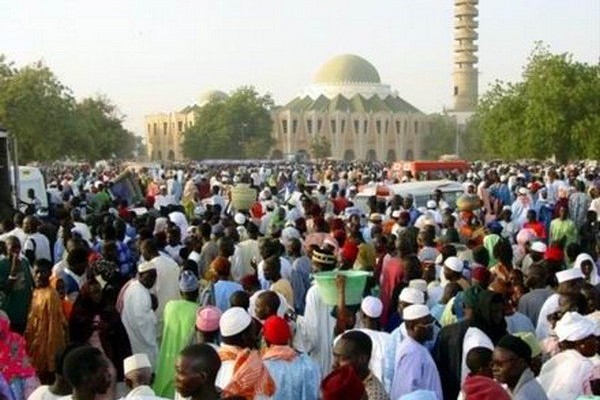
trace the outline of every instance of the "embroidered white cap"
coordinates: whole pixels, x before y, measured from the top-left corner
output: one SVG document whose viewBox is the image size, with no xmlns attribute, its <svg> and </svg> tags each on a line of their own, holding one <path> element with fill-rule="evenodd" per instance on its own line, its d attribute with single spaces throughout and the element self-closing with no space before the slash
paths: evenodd
<svg viewBox="0 0 600 400">
<path fill-rule="evenodd" d="M 361 309 L 363 313 L 367 316 L 371 318 L 378 318 L 382 315 L 383 305 L 379 298 L 372 296 L 367 296 L 362 300 L 361 305 Z"/>
<path fill-rule="evenodd" d="M 124 374 L 128 374 L 130 372 L 141 369 L 148 368 L 152 368 L 148 356 L 144 353 L 139 353 L 128 357 L 124 359 L 123 363 L 124 369 Z"/>
<path fill-rule="evenodd" d="M 416 304 L 407 307 L 403 309 L 403 319 L 406 321 L 410 321 L 422 318 L 431 315 L 429 309 L 426 305 L 420 304 Z"/>
<path fill-rule="evenodd" d="M 418 289 L 410 287 L 405 287 L 401 292 L 399 297 L 399 301 L 411 304 L 424 304 L 425 300 L 424 299 L 424 293 Z"/>
<path fill-rule="evenodd" d="M 225 311 L 222 315 L 219 324 L 220 331 L 222 336 L 227 337 L 233 336 L 238 334 L 248 328 L 252 322 L 252 318 L 247 311 L 240 307 L 232 307 Z"/>
</svg>

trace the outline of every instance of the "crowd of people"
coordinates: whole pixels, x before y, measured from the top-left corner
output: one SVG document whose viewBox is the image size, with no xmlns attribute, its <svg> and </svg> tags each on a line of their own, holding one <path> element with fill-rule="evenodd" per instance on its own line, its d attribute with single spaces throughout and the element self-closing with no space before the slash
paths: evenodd
<svg viewBox="0 0 600 400">
<path fill-rule="evenodd" d="M 137 170 L 131 173 L 143 197 L 134 201 L 112 186 L 124 167 L 108 164 L 96 169 L 55 166 L 45 169 L 50 213 L 38 214 L 39 202 L 33 193 L 26 209 L 0 221 L 0 398 L 8 400 L 101 399 L 277 399 L 572 400 L 600 394 L 600 275 L 598 271 L 598 238 L 600 231 L 600 168 L 583 164 L 568 165 L 477 163 L 469 171 L 448 173 L 446 178 L 463 183 L 464 195 L 455 202 L 436 189 L 425 204 L 416 204 L 414 197 L 381 191 L 360 204 L 357 200 L 365 186 L 383 186 L 414 180 L 409 172 L 397 177 L 385 164 L 325 162 L 321 164 L 199 165 Z M 246 195 L 244 208 L 234 197 L 241 187 Z M 362 275 L 359 301 L 350 301 Z M 334 290 L 335 302 L 324 292 Z"/>
</svg>

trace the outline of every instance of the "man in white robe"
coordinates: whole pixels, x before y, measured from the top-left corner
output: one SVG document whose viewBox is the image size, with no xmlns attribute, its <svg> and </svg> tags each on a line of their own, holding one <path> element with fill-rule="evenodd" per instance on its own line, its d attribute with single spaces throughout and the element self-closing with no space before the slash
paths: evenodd
<svg viewBox="0 0 600 400">
<path fill-rule="evenodd" d="M 575 399 L 579 396 L 592 394 L 590 382 L 593 378 L 594 365 L 589 357 L 593 356 L 597 351 L 597 345 L 595 336 L 596 330 L 596 324 L 590 319 L 583 316 L 576 312 L 567 312 L 556 325 L 555 330 L 558 340 L 569 348 L 557 354 L 544 364 L 537 379 L 550 400 L 566 400 Z"/>
<path fill-rule="evenodd" d="M 550 295 L 544 303 L 539 313 L 536 329 L 536 335 L 539 341 L 546 339 L 549 336 L 551 328 L 550 322 L 548 320 L 549 315 L 559 310 L 559 302 L 560 294 L 565 294 L 578 293 L 581 289 L 585 281 L 584 276 L 580 269 L 573 268 L 568 270 L 557 272 L 556 277 L 559 284 L 557 289 L 557 293 Z"/>
<path fill-rule="evenodd" d="M 149 262 L 143 262 L 138 268 L 138 278 L 130 283 L 125 290 L 123 297 L 123 308 L 121 314 L 121 319 L 128 335 L 133 354 L 145 353 L 153 366 L 155 364 L 158 351 L 157 336 L 157 319 L 152 307 L 151 293 L 149 289 L 153 287 L 157 278 L 157 273 L 155 265 Z"/>
<path fill-rule="evenodd" d="M 319 294 L 317 286 L 315 283 L 307 290 L 304 316 L 299 316 L 297 322 L 298 326 L 295 345 L 301 350 L 307 353 L 319 365 L 321 372 L 321 376 L 325 376 L 330 372 L 332 363 L 332 349 L 336 319 L 332 317 L 332 311 L 333 307 L 324 303 Z"/>
<path fill-rule="evenodd" d="M 416 390 L 429 390 L 435 392 L 439 399 L 443 398 L 440 376 L 435 363 L 427 348 L 422 344 L 427 340 L 432 339 L 434 319 L 425 305 L 411 305 L 403 310 L 403 317 L 406 322 L 407 335 L 397 350 L 398 356 L 398 361 L 395 367 L 395 372 L 390 394 L 391 399 L 397 399 Z"/>
<path fill-rule="evenodd" d="M 180 299 L 179 286 L 178 287 L 179 277 L 179 267 L 175 261 L 166 255 L 160 254 L 155 242 L 151 239 L 147 239 L 142 243 L 141 250 L 143 258 L 151 263 L 155 266 L 157 276 L 156 283 L 154 290 L 158 301 L 158 306 L 156 313 L 158 324 L 158 329 L 159 335 L 162 331 L 163 311 L 168 301 Z"/>
</svg>

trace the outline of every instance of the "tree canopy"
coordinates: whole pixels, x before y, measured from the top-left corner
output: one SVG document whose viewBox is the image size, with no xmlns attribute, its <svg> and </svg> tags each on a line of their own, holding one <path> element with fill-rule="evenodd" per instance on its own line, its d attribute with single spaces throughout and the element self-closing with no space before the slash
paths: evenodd
<svg viewBox="0 0 600 400">
<path fill-rule="evenodd" d="M 438 159 L 443 155 L 456 153 L 456 149 L 457 133 L 459 142 L 458 151 L 458 156 L 463 159 L 472 160 L 483 158 L 484 154 L 481 145 L 481 138 L 479 134 L 477 118 L 473 117 L 468 120 L 466 125 L 458 126 L 454 117 L 445 113 L 428 115 L 430 126 L 429 134 L 423 140 L 423 159 Z"/>
<path fill-rule="evenodd" d="M 122 117 L 115 106 L 106 98 L 99 96 L 76 101 L 70 89 L 59 81 L 55 74 L 43 63 L 39 62 L 19 68 L 6 61 L 5 57 L 0 56 L 0 125 L 17 139 L 20 160 L 25 162 L 63 159 L 67 157 L 94 161 L 113 157 L 130 158 L 138 143 L 134 134 L 126 130 L 122 125 Z"/>
<path fill-rule="evenodd" d="M 318 160 L 331 156 L 331 143 L 327 137 L 323 136 L 316 136 L 311 139 L 310 146 L 311 155 Z"/>
<path fill-rule="evenodd" d="M 484 152 L 491 157 L 499 157 L 510 160 L 525 158 L 544 158 L 554 156 L 561 162 L 575 159 L 600 157 L 600 66 L 573 61 L 572 54 L 553 54 L 542 43 L 537 43 L 528 60 L 523 72 L 523 80 L 515 83 L 496 82 L 480 100 L 477 115 Z"/>
<path fill-rule="evenodd" d="M 273 123 L 271 116 L 271 112 L 274 103 L 269 94 L 261 96 L 253 87 L 241 87 L 232 93 L 228 98 L 222 99 L 214 98 L 207 104 L 197 109 L 195 117 L 195 123 L 184 132 L 183 143 L 183 153 L 186 158 L 198 160 L 208 158 L 260 158 L 266 156 L 273 142 L 271 135 Z"/>
</svg>

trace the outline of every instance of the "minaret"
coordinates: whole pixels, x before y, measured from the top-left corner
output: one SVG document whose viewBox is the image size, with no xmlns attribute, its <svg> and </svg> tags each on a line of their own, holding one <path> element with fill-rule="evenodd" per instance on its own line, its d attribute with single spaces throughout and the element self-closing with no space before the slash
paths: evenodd
<svg viewBox="0 0 600 400">
<path fill-rule="evenodd" d="M 478 71 L 475 65 L 479 61 L 476 53 L 479 47 L 474 43 L 478 38 L 477 30 L 478 26 L 477 18 L 478 14 L 477 4 L 479 0 L 454 0 L 454 15 L 455 19 L 454 28 L 454 60 L 453 79 L 454 87 L 453 91 L 454 99 L 454 112 L 475 112 L 478 96 Z"/>
</svg>

